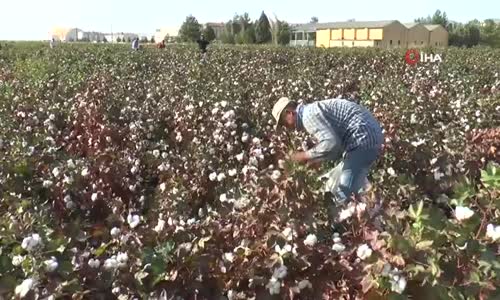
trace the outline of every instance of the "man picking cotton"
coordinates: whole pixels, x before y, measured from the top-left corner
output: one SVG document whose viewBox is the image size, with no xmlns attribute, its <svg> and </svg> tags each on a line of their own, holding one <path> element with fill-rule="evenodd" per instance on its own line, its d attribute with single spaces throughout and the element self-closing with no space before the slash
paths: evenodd
<svg viewBox="0 0 500 300">
<path fill-rule="evenodd" d="M 314 163 L 327 160 L 337 160 L 345 152 L 339 184 L 337 190 L 331 191 L 335 205 L 340 205 L 349 201 L 352 195 L 356 195 L 361 188 L 370 169 L 380 154 L 382 145 L 384 139 L 381 127 L 378 122 L 368 110 L 362 106 L 344 99 L 335 99 L 319 101 L 309 104 L 299 104 L 286 98 L 281 98 L 273 107 L 272 113 L 277 123 L 276 127 L 282 125 L 289 129 L 304 130 L 315 137 L 318 143 L 315 147 L 310 150 L 292 153 L 291 160 L 301 163 Z"/>
</svg>

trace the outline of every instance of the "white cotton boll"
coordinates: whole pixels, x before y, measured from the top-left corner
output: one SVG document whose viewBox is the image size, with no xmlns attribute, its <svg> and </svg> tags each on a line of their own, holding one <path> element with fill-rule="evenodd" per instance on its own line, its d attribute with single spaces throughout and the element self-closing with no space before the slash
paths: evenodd
<svg viewBox="0 0 500 300">
<path fill-rule="evenodd" d="M 12 259 L 12 265 L 16 266 L 16 267 L 21 265 L 22 263 L 25 259 L 25 257 L 21 255 L 15 255 Z"/>
<path fill-rule="evenodd" d="M 210 174 L 209 175 L 209 180 L 211 181 L 215 181 L 217 178 L 217 174 L 218 173 L 214 172 Z"/>
<path fill-rule="evenodd" d="M 224 253 L 223 258 L 224 261 L 229 263 L 233 263 L 235 257 L 233 253 L 227 252 L 228 253 Z"/>
<path fill-rule="evenodd" d="M 42 187 L 48 188 L 52 186 L 53 184 L 54 183 L 50 180 L 44 180 L 42 184 L 44 186 Z"/>
<path fill-rule="evenodd" d="M 55 119 L 55 115 L 54 114 L 50 114 L 49 119 L 52 121 L 56 120 Z"/>
<path fill-rule="evenodd" d="M 21 298 L 24 298 L 34 286 L 35 284 L 35 280 L 30 278 L 29 279 L 25 279 L 20 285 L 16 286 L 15 291 L 15 295 Z"/>
<path fill-rule="evenodd" d="M 355 206 L 351 205 L 348 208 L 344 209 L 340 212 L 339 219 L 341 221 L 343 221 L 352 217 L 352 216 L 355 212 Z"/>
<path fill-rule="evenodd" d="M 276 181 L 279 179 L 280 179 L 281 175 L 281 172 L 278 170 L 274 170 L 272 173 L 271 178 Z"/>
<path fill-rule="evenodd" d="M 160 151 L 156 149 L 155 148 L 152 153 L 155 158 L 159 158 L 160 156 Z"/>
<path fill-rule="evenodd" d="M 69 177 L 65 175 L 63 181 L 64 184 L 71 185 L 74 181 L 75 180 L 71 177 Z"/>
<path fill-rule="evenodd" d="M 155 232 L 159 233 L 164 230 L 165 224 L 166 222 L 165 221 L 160 219 L 159 221 L 158 219 L 158 224 L 155 226 L 154 231 L 157 231 Z"/>
<path fill-rule="evenodd" d="M 98 198 L 98 194 L 97 193 L 93 193 L 91 197 L 91 199 L 94 203 Z"/>
<path fill-rule="evenodd" d="M 117 268 L 118 266 L 118 261 L 116 260 L 116 256 L 112 256 L 111 258 L 106 259 L 103 266 L 105 270 L 113 270 Z"/>
<path fill-rule="evenodd" d="M 438 171 L 439 170 L 435 170 L 433 174 L 435 180 L 438 181 L 446 175 L 444 174 L 443 173 Z"/>
<path fill-rule="evenodd" d="M 246 207 L 250 204 L 250 199 L 246 197 L 242 197 L 236 200 L 235 200 L 234 204 L 234 208 L 237 209 L 242 209 Z"/>
<path fill-rule="evenodd" d="M 387 170 L 387 172 L 390 176 L 395 177 L 396 177 L 396 173 L 394 169 L 391 167 L 390 166 Z"/>
<path fill-rule="evenodd" d="M 223 120 L 230 119 L 234 118 L 235 116 L 235 112 L 234 110 L 230 110 L 226 112 L 225 112 L 222 118 Z"/>
<path fill-rule="evenodd" d="M 94 258 L 90 259 L 89 259 L 88 263 L 89 267 L 96 269 L 99 268 L 100 264 L 100 261 L 97 259 L 92 259 Z"/>
<path fill-rule="evenodd" d="M 289 227 L 285 228 L 282 232 L 282 233 L 288 241 L 291 241 L 293 238 L 293 233 L 291 228 Z"/>
<path fill-rule="evenodd" d="M 161 183 L 163 184 L 160 184 L 160 190 L 161 192 L 165 192 L 166 188 L 166 184 L 165 183 Z"/>
<path fill-rule="evenodd" d="M 298 288 L 301 290 L 307 288 L 312 288 L 312 285 L 310 281 L 308 280 L 303 280 L 298 283 Z"/>
<path fill-rule="evenodd" d="M 236 169 L 232 169 L 230 170 L 229 170 L 228 174 L 231 178 L 232 177 L 236 176 L 237 172 L 237 171 Z"/>
<path fill-rule="evenodd" d="M 81 173 L 82 176 L 85 177 L 89 175 L 89 173 L 88 168 L 84 168 Z"/>
<path fill-rule="evenodd" d="M 285 169 L 285 161 L 281 159 L 279 160 L 278 161 L 278 167 L 281 169 Z"/>
<path fill-rule="evenodd" d="M 55 167 L 52 171 L 52 173 L 54 177 L 58 177 L 59 176 L 61 172 L 59 168 L 57 167 Z"/>
<path fill-rule="evenodd" d="M 463 221 L 468 219 L 474 215 L 474 211 L 473 211 L 467 207 L 459 206 L 457 206 L 455 210 L 455 215 L 458 221 Z"/>
<path fill-rule="evenodd" d="M 373 251 L 372 250 L 367 244 L 362 244 L 362 245 L 358 247 L 357 251 L 357 255 L 360 259 L 364 260 L 370 257 L 371 256 Z"/>
<path fill-rule="evenodd" d="M 500 239 L 500 225 L 494 226 L 496 225 L 491 224 L 489 224 L 487 225 L 486 236 L 494 241 L 494 242 Z"/>
<path fill-rule="evenodd" d="M 237 155 L 236 156 L 237 161 L 241 162 L 242 161 L 244 157 L 244 153 L 241 153 Z"/>
<path fill-rule="evenodd" d="M 112 140 L 110 136 L 106 136 L 106 141 L 109 143 L 111 143 Z"/>
<path fill-rule="evenodd" d="M 217 175 L 217 181 L 221 182 L 222 181 L 225 179 L 226 179 L 226 175 L 223 173 L 221 173 Z"/>
<path fill-rule="evenodd" d="M 110 233 L 113 238 L 117 238 L 121 233 L 121 230 L 119 228 L 115 227 L 111 229 Z"/>
<path fill-rule="evenodd" d="M 341 242 L 341 238 L 339 237 L 334 237 L 333 240 L 334 243 L 340 243 Z"/>
<path fill-rule="evenodd" d="M 136 215 L 129 214 L 127 218 L 127 221 L 130 227 L 133 229 L 139 225 L 140 221 L 140 216 Z"/>
<path fill-rule="evenodd" d="M 76 166 L 73 160 L 71 159 L 70 158 L 67 162 L 67 167 L 71 169 L 74 169 Z"/>
<path fill-rule="evenodd" d="M 215 109 L 212 109 L 211 113 L 214 115 L 218 113 L 219 111 L 219 109 L 217 108 L 213 108 Z"/>
<path fill-rule="evenodd" d="M 162 158 L 165 159 L 167 159 L 168 155 L 167 152 L 163 152 L 162 154 Z"/>
<path fill-rule="evenodd" d="M 52 257 L 51 259 L 44 261 L 45 268 L 46 272 L 52 272 L 56 270 L 58 266 L 58 263 L 55 257 Z"/>
<path fill-rule="evenodd" d="M 40 235 L 35 233 L 23 239 L 21 246 L 21 247 L 29 252 L 34 250 L 42 245 L 42 241 Z"/>
<path fill-rule="evenodd" d="M 226 202 L 227 201 L 227 197 L 225 193 L 223 194 L 221 194 L 219 198 L 220 201 L 222 202 Z"/>
<path fill-rule="evenodd" d="M 304 243 L 306 246 L 310 246 L 310 247 L 314 246 L 317 242 L 317 238 L 316 235 L 313 234 L 309 234 L 304 241 Z"/>
<path fill-rule="evenodd" d="M 336 243 L 332 246 L 332 250 L 337 252 L 339 253 L 345 250 L 346 247 L 342 243 L 338 242 L 340 243 Z"/>
<path fill-rule="evenodd" d="M 244 143 L 248 142 L 249 138 L 250 138 L 248 134 L 244 133 L 242 136 L 241 141 Z"/>
<path fill-rule="evenodd" d="M 365 203 L 361 203 L 357 205 L 356 206 L 356 212 L 360 214 L 366 210 L 367 205 Z"/>
<path fill-rule="evenodd" d="M 138 167 L 134 166 L 130 169 L 130 173 L 134 174 L 137 173 L 137 168 Z"/>
<path fill-rule="evenodd" d="M 119 252 L 116 257 L 116 261 L 118 262 L 118 267 L 122 268 L 125 267 L 128 261 L 128 257 L 127 253 Z"/>
<path fill-rule="evenodd" d="M 266 287 L 271 295 L 278 295 L 280 294 L 280 290 L 281 284 L 275 277 L 272 277 Z"/>
<path fill-rule="evenodd" d="M 176 140 L 178 143 L 182 142 L 183 138 L 181 134 L 179 133 L 178 132 L 176 136 Z"/>
<path fill-rule="evenodd" d="M 281 265 L 281 266 L 275 269 L 273 273 L 273 277 L 277 279 L 282 279 L 286 277 L 287 273 L 287 267 L 285 265 Z"/>
<path fill-rule="evenodd" d="M 259 138 L 255 137 L 254 137 L 252 141 L 253 144 L 256 145 L 260 145 L 261 141 Z"/>
<path fill-rule="evenodd" d="M 220 103 L 221 107 L 225 108 L 227 105 L 227 101 L 221 101 Z"/>
<path fill-rule="evenodd" d="M 397 278 L 395 276 L 394 280 L 391 281 L 391 289 L 392 291 L 400 294 L 404 292 L 405 288 L 406 288 L 407 282 L 406 278 L 403 277 Z"/>
</svg>

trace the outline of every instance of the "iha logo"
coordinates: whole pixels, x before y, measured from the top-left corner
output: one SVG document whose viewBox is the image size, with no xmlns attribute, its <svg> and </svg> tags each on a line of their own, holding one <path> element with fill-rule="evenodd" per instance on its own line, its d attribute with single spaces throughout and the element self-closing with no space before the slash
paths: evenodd
<svg viewBox="0 0 500 300">
<path fill-rule="evenodd" d="M 442 58 L 440 54 L 430 54 L 423 52 L 418 51 L 420 50 L 414 49 L 408 49 L 405 55 L 405 58 L 406 62 L 410 65 L 415 65 L 419 62 L 424 63 L 430 62 L 434 63 L 438 62 L 438 63 L 442 62 Z"/>
</svg>

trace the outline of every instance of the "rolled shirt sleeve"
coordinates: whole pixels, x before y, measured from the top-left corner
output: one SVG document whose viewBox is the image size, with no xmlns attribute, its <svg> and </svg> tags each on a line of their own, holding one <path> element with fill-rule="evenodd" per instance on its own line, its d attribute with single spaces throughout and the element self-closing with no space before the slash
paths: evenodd
<svg viewBox="0 0 500 300">
<path fill-rule="evenodd" d="M 335 160 L 339 158 L 343 151 L 342 142 L 334 131 L 320 113 L 311 111 L 303 120 L 304 129 L 317 139 L 318 143 L 315 147 L 307 151 L 306 152 L 311 160 Z"/>
</svg>

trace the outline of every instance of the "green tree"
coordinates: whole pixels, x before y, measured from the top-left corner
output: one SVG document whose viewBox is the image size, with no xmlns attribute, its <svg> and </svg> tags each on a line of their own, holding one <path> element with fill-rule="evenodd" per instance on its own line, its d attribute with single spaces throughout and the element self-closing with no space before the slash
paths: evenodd
<svg viewBox="0 0 500 300">
<path fill-rule="evenodd" d="M 288 23 L 283 21 L 278 21 L 278 28 L 277 43 L 280 45 L 288 45 L 290 41 L 290 37 L 291 31 L 290 27 Z"/>
<path fill-rule="evenodd" d="M 205 37 L 208 41 L 212 41 L 216 39 L 216 35 L 214 29 L 210 26 L 206 26 L 206 27 L 203 32 Z"/>
<path fill-rule="evenodd" d="M 466 44 L 467 47 L 471 47 L 475 46 L 479 44 L 481 38 L 480 35 L 480 31 L 479 26 L 472 21 L 465 26 L 467 35 Z"/>
<path fill-rule="evenodd" d="M 155 38 L 153 35 L 150 40 L 151 43 L 154 44 L 156 43 Z"/>
<path fill-rule="evenodd" d="M 500 24 L 495 23 L 493 19 L 487 19 L 486 21 L 485 19 L 483 26 L 481 26 L 480 30 L 481 40 L 481 44 L 487 45 L 493 47 L 500 47 Z"/>
<path fill-rule="evenodd" d="M 148 43 L 148 38 L 144 36 L 144 38 L 143 36 L 140 40 L 141 43 Z"/>
<path fill-rule="evenodd" d="M 272 42 L 272 37 L 270 25 L 269 21 L 265 13 L 263 11 L 262 13 L 258 21 L 257 21 L 255 30 L 256 36 L 256 42 L 260 44 Z"/>
<path fill-rule="evenodd" d="M 313 24 L 320 22 L 319 21 L 318 17 L 314 16 L 313 16 L 310 21 L 310 23 L 314 23 Z"/>
<path fill-rule="evenodd" d="M 116 41 L 117 43 L 121 43 L 122 39 L 119 37 L 117 37 Z"/>
<path fill-rule="evenodd" d="M 448 28 L 448 26 L 449 22 L 447 17 L 446 12 L 442 12 L 439 10 L 437 10 L 434 14 L 431 19 L 432 24 L 438 24 L 443 26 L 444 28 Z"/>
<path fill-rule="evenodd" d="M 191 15 L 189 15 L 184 22 L 181 27 L 179 31 L 179 36 L 182 41 L 187 42 L 195 42 L 199 37 L 201 33 L 202 26 L 200 25 L 195 17 Z"/>
</svg>

